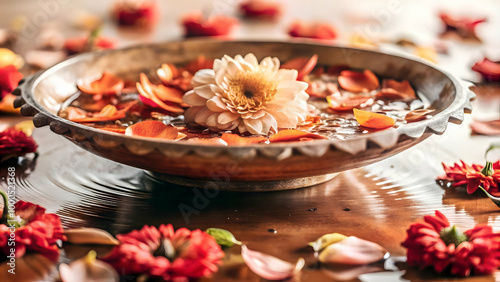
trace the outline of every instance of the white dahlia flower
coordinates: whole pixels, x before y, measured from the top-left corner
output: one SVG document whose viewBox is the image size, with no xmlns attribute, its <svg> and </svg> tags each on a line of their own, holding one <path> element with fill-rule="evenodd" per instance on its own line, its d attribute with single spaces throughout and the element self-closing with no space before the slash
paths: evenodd
<svg viewBox="0 0 500 282">
<path fill-rule="evenodd" d="M 183 98 L 184 102 L 192 106 L 185 113 L 185 120 L 187 124 L 197 124 L 215 131 L 222 131 L 238 129 L 240 133 L 263 134 L 276 133 L 279 128 L 294 128 L 306 119 L 308 111 L 307 100 L 309 96 L 305 91 L 308 86 L 307 83 L 296 80 L 298 74 L 296 70 L 280 69 L 280 62 L 278 58 L 266 57 L 259 63 L 255 55 L 250 53 L 243 57 L 239 55 L 232 58 L 227 55 L 214 61 L 213 69 L 204 69 L 197 72 L 192 79 L 194 89 L 186 93 Z"/>
</svg>

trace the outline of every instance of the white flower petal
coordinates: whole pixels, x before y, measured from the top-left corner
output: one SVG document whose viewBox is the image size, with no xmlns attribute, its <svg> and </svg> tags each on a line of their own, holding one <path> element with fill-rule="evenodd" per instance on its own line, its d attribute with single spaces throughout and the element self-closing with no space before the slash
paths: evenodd
<svg viewBox="0 0 500 282">
<path fill-rule="evenodd" d="M 203 69 L 196 72 L 191 81 L 191 83 L 194 88 L 200 86 L 207 84 L 215 84 L 215 74 L 214 70 L 208 69 Z"/>
<path fill-rule="evenodd" d="M 219 114 L 217 113 L 211 114 L 213 115 L 208 116 L 205 122 L 205 124 L 209 127 L 213 127 L 217 128 L 218 122 L 217 124 L 217 119 Z"/>
<path fill-rule="evenodd" d="M 224 112 L 220 114 L 219 113 L 218 119 L 219 120 L 217 120 L 219 124 L 227 124 L 232 122 L 238 119 L 240 116 L 238 113 Z"/>
<path fill-rule="evenodd" d="M 225 103 L 222 101 L 220 97 L 216 96 L 215 96 L 210 99 L 211 100 L 206 101 L 206 105 L 208 109 L 214 112 L 222 112 L 227 111 L 227 107 Z"/>
<path fill-rule="evenodd" d="M 244 133 L 248 131 L 246 126 L 244 122 L 240 122 L 240 124 L 238 126 L 238 130 L 240 133 Z"/>
<path fill-rule="evenodd" d="M 188 104 L 192 106 L 205 106 L 207 99 L 204 98 L 199 96 L 194 90 L 189 90 L 183 97 L 183 101 Z"/>
<path fill-rule="evenodd" d="M 244 119 L 243 121 L 245 124 L 248 131 L 252 134 L 261 134 L 263 128 L 262 121 L 258 119 Z"/>
<path fill-rule="evenodd" d="M 184 119 L 187 125 L 188 124 L 195 124 L 195 117 L 203 108 L 204 110 L 204 106 L 200 106 L 196 107 L 192 107 L 187 109 L 184 114 Z"/>
<path fill-rule="evenodd" d="M 201 97 L 206 99 L 207 100 L 208 100 L 215 96 L 215 94 L 213 90 L 212 89 L 212 84 L 206 84 L 208 85 L 199 86 L 195 88 L 194 87 L 194 92 Z"/>
<path fill-rule="evenodd" d="M 276 80 L 282 81 L 286 81 L 290 80 L 292 81 L 296 81 L 298 75 L 298 71 L 294 69 L 282 69 L 278 71 L 275 77 Z"/>
<path fill-rule="evenodd" d="M 276 133 L 278 130 L 277 122 L 275 118 L 271 115 L 269 113 L 265 112 L 264 116 L 259 120 L 261 120 L 263 125 L 262 132 L 272 132 Z"/>
<path fill-rule="evenodd" d="M 199 111 L 195 117 L 195 122 L 201 125 L 206 126 L 206 121 L 209 116 L 213 114 L 213 112 L 206 108 L 204 108 L 200 111 Z"/>
<path fill-rule="evenodd" d="M 247 54 L 244 58 L 245 61 L 255 67 L 259 65 L 258 61 L 256 57 L 253 53 L 248 53 L 250 54 Z"/>
</svg>

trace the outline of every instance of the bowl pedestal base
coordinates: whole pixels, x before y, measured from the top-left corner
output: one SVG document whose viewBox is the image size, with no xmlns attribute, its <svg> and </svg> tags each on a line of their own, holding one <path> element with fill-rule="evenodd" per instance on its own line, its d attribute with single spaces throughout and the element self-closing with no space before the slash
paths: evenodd
<svg viewBox="0 0 500 282">
<path fill-rule="evenodd" d="M 231 181 L 227 179 L 222 179 L 218 181 L 210 180 L 198 179 L 183 177 L 168 175 L 150 171 L 146 171 L 146 173 L 155 179 L 159 180 L 159 181 L 171 183 L 182 186 L 193 187 L 208 189 L 214 189 L 224 191 L 258 192 L 287 190 L 292 189 L 308 187 L 326 182 L 332 179 L 340 173 L 336 173 L 292 179 L 269 181 Z"/>
</svg>

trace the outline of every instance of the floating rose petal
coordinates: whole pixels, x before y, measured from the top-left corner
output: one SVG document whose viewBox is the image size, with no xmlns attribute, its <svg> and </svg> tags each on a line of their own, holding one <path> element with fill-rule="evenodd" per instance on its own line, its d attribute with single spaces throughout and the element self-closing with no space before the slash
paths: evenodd
<svg viewBox="0 0 500 282">
<path fill-rule="evenodd" d="M 408 122 L 415 122 L 427 119 L 429 115 L 430 114 L 434 112 L 436 110 L 430 109 L 419 109 L 410 112 L 405 116 L 405 120 Z"/>
<path fill-rule="evenodd" d="M 157 72 L 158 77 L 162 80 L 162 82 L 166 84 L 170 84 L 174 77 L 176 77 L 179 75 L 179 71 L 176 66 L 175 66 L 172 64 L 162 64 L 161 68 L 158 69 Z"/>
<path fill-rule="evenodd" d="M 500 120 L 495 120 L 493 121 L 473 121 L 470 125 L 470 127 L 474 133 L 484 135 L 493 136 L 500 135 Z"/>
<path fill-rule="evenodd" d="M 353 109 L 354 115 L 357 121 L 361 126 L 369 128 L 378 129 L 383 129 L 394 126 L 395 122 L 395 120 L 385 115 L 357 109 Z"/>
<path fill-rule="evenodd" d="M 81 37 L 79 38 L 73 38 L 67 39 L 64 43 L 64 49 L 71 55 L 80 53 L 86 51 L 87 46 L 89 42 L 88 37 Z M 90 46 L 91 50 L 98 49 L 96 50 L 107 49 L 111 49 L 115 48 L 116 42 L 109 38 L 99 37 L 94 40 L 94 46 Z"/>
<path fill-rule="evenodd" d="M 182 100 L 183 93 L 178 90 L 174 88 L 151 84 L 149 80 L 145 74 L 141 73 L 140 78 L 140 83 L 137 83 L 136 86 L 141 96 L 140 98 L 143 103 L 148 106 L 161 108 L 171 113 L 181 113 L 184 111 L 182 106 L 186 106 Z"/>
<path fill-rule="evenodd" d="M 78 244 L 89 244 L 112 245 L 118 245 L 119 241 L 110 234 L 102 229 L 92 228 L 79 228 L 75 229 L 64 230 L 66 231 L 64 233 L 67 238 L 67 243 Z"/>
<path fill-rule="evenodd" d="M 115 95 L 120 93 L 124 87 L 124 81 L 120 78 L 112 74 L 107 72 L 103 72 L 100 78 L 96 80 L 92 81 L 79 80 L 77 85 L 80 90 L 88 94 L 97 95 Z"/>
<path fill-rule="evenodd" d="M 75 261 L 69 264 L 60 264 L 59 269 L 60 274 L 62 282 L 81 282 L 85 281 L 89 282 L 110 281 L 119 281 L 119 276 L 115 269 L 108 264 L 102 261 L 96 259 L 96 251 L 90 251 L 86 256 Z"/>
<path fill-rule="evenodd" d="M 68 119 L 74 122 L 86 123 L 91 122 L 98 122 L 113 121 L 121 119 L 126 117 L 126 112 L 138 102 L 136 101 L 132 101 L 122 105 L 121 109 L 118 110 L 115 106 L 111 105 L 106 106 L 98 113 L 89 113 L 81 109 L 74 107 L 69 107 L 66 109 L 68 114 L 67 120 Z"/>
<path fill-rule="evenodd" d="M 19 72 L 17 70 L 14 65 L 8 65 L 8 66 L 0 68 L 0 100 L 7 94 L 12 92 L 18 85 L 19 81 L 23 78 L 23 75 Z"/>
<path fill-rule="evenodd" d="M 297 37 L 308 38 L 323 40 L 333 40 L 337 37 L 337 33 L 333 26 L 327 23 L 306 23 L 298 21 L 291 24 L 288 30 L 289 35 L 293 37 Z"/>
<path fill-rule="evenodd" d="M 485 57 L 482 61 L 478 62 L 477 61 L 471 69 L 477 72 L 480 73 L 484 80 L 488 82 L 500 82 L 500 62 L 494 62 L 486 58 Z"/>
<path fill-rule="evenodd" d="M 280 16 L 282 12 L 282 4 L 278 2 L 274 1 L 266 0 L 247 0 L 240 3 L 240 10 L 243 16 L 250 18 L 261 18 L 274 19 Z"/>
<path fill-rule="evenodd" d="M 303 131 L 299 130 L 280 130 L 279 132 L 273 135 L 269 138 L 270 143 L 277 142 L 286 142 L 301 141 L 305 139 L 309 140 L 312 139 L 327 139 L 327 137 L 320 135 Z"/>
<path fill-rule="evenodd" d="M 380 92 L 375 96 L 378 98 L 394 100 L 413 100 L 417 98 L 415 92 L 408 81 L 405 80 L 400 82 L 392 79 L 384 79 L 382 82 L 382 86 Z"/>
<path fill-rule="evenodd" d="M 112 10 L 112 15 L 116 22 L 121 26 L 131 26 L 143 28 L 152 28 L 157 23 L 158 17 L 158 6 L 156 1 L 132 1 L 128 0 L 126 1 L 117 1 L 114 6 Z"/>
<path fill-rule="evenodd" d="M 148 120 L 144 121 L 128 126 L 124 134 L 130 136 L 135 136 L 151 138 L 157 138 L 169 140 L 175 140 L 178 134 L 177 128 L 171 125 L 166 125 L 160 121 Z"/>
<path fill-rule="evenodd" d="M 481 40 L 477 37 L 476 30 L 477 25 L 481 23 L 486 22 L 486 18 L 476 18 L 478 19 L 466 17 L 460 18 L 451 16 L 446 13 L 442 12 L 439 16 L 445 26 L 445 31 L 441 34 L 444 36 L 450 33 L 453 33 L 464 39 Z"/>
<path fill-rule="evenodd" d="M 375 243 L 352 236 L 350 236 L 326 247 L 320 254 L 318 258 L 320 262 L 325 263 L 352 265 L 361 265 L 373 263 L 383 259 L 387 252 L 383 247 Z"/>
<path fill-rule="evenodd" d="M 301 257 L 295 265 L 282 260 L 272 256 L 256 251 L 250 250 L 244 245 L 242 245 L 241 250 L 242 255 L 243 259 L 248 267 L 255 273 L 261 277 L 268 280 L 282 280 L 293 277 L 297 273 L 302 269 L 305 263 L 304 259 Z"/>
<path fill-rule="evenodd" d="M 369 92 L 378 88 L 379 86 L 379 81 L 377 77 L 374 73 L 369 70 L 365 70 L 362 72 L 358 72 L 347 70 L 342 71 L 338 79 L 340 85 L 343 89 L 354 92 Z"/>
<path fill-rule="evenodd" d="M 191 62 L 185 66 L 185 69 L 191 73 L 192 74 L 194 74 L 200 70 L 205 69 L 212 69 L 213 67 L 214 60 L 206 58 L 204 55 L 201 55 L 197 57 L 197 59 Z"/>
<path fill-rule="evenodd" d="M 236 134 L 227 133 L 223 133 L 221 137 L 228 145 L 248 145 L 252 144 L 261 143 L 267 141 L 267 138 L 266 138 L 262 136 L 256 137 L 242 137 Z"/>
<path fill-rule="evenodd" d="M 317 54 L 316 54 L 309 58 L 305 57 L 298 57 L 288 61 L 279 68 L 284 69 L 294 69 L 298 71 L 297 80 L 301 80 L 313 70 L 317 64 L 318 56 Z"/>
<path fill-rule="evenodd" d="M 234 28 L 238 23 L 236 19 L 226 16 L 222 15 L 218 15 L 205 19 L 201 13 L 190 13 L 183 17 L 182 21 L 185 31 L 185 36 L 188 37 L 213 36 L 228 36 Z"/>
<path fill-rule="evenodd" d="M 349 111 L 355 108 L 357 108 L 368 102 L 371 98 L 371 96 L 353 96 L 349 97 L 340 95 L 333 95 L 326 97 L 329 105 L 329 108 L 336 111 Z"/>
</svg>

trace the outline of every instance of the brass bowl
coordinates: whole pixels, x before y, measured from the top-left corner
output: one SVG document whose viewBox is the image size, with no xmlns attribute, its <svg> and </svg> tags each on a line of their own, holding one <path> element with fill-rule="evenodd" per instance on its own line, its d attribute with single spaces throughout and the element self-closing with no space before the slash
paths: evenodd
<svg viewBox="0 0 500 282">
<path fill-rule="evenodd" d="M 439 134 L 444 132 L 449 121 L 462 122 L 465 111 L 471 111 L 470 101 L 474 96 L 467 86 L 454 77 L 433 65 L 417 60 L 373 51 L 306 43 L 205 40 L 171 42 L 149 45 L 141 45 L 123 49 L 88 53 L 73 57 L 27 79 L 15 92 L 22 95 L 16 101 L 16 106 L 21 106 L 22 115 L 33 116 L 35 126 L 40 127 L 50 125 L 50 129 L 88 151 L 113 161 L 147 170 L 154 176 L 169 182 L 190 186 L 240 191 L 282 190 L 308 186 L 331 179 L 335 173 L 367 165 L 394 155 L 424 140 L 434 133 Z M 57 114 L 63 102 L 76 92 L 76 83 L 79 78 L 97 76 L 105 70 L 138 82 L 140 72 L 154 72 L 163 62 L 182 63 L 196 59 L 200 53 L 213 58 L 219 58 L 226 54 L 231 56 L 253 52 L 260 59 L 267 56 L 276 56 L 282 61 L 301 56 L 319 55 L 319 64 L 336 65 L 341 64 L 360 69 L 370 69 L 380 76 L 409 81 L 430 102 L 436 113 L 432 118 L 386 130 L 355 136 L 346 140 L 317 140 L 302 142 L 248 145 L 244 146 L 220 146 L 129 137 L 121 134 L 100 130 L 61 118 Z"/>
</svg>

